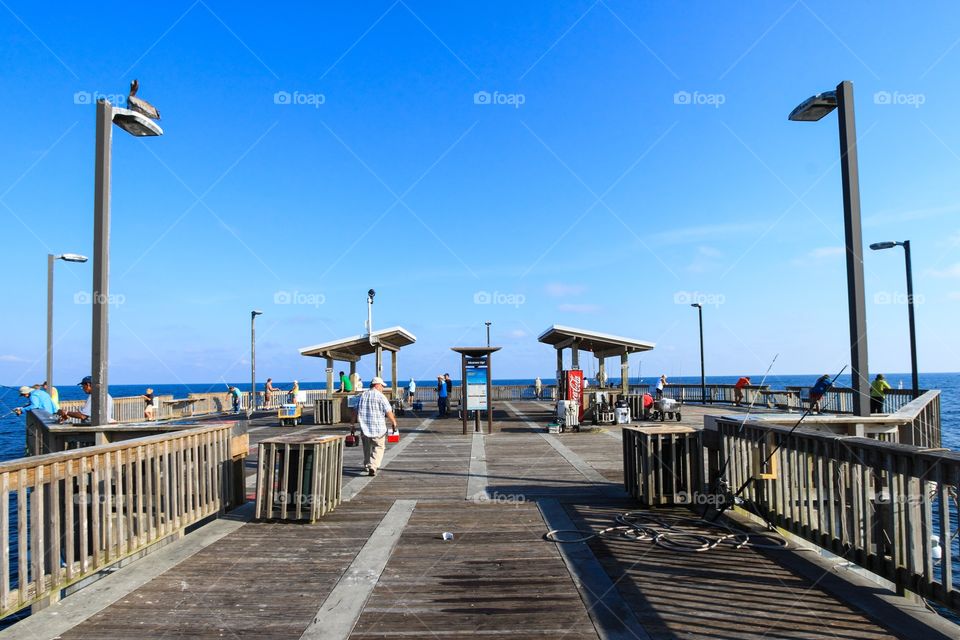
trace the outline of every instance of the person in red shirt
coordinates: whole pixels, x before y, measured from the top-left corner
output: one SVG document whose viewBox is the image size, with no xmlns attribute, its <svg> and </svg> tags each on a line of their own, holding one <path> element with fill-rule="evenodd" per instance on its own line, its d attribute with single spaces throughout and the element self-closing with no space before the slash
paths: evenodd
<svg viewBox="0 0 960 640">
<path fill-rule="evenodd" d="M 734 395 L 735 405 L 739 406 L 743 400 L 744 393 L 743 391 L 744 387 L 751 384 L 750 378 L 746 376 L 741 376 L 735 384 Z"/>
</svg>

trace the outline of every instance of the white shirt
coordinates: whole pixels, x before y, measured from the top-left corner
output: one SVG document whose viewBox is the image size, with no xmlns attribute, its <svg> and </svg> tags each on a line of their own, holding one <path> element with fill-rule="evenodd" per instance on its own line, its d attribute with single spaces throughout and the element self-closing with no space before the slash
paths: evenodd
<svg viewBox="0 0 960 640">
<path fill-rule="evenodd" d="M 416 390 L 416 385 L 415 381 L 411 379 L 408 389 L 409 389 L 409 393 L 413 394 Z"/>
<path fill-rule="evenodd" d="M 80 412 L 88 418 L 92 416 L 92 395 L 88 395 L 86 400 Z M 113 398 L 108 393 L 107 398 L 107 421 L 113 421 Z"/>
</svg>

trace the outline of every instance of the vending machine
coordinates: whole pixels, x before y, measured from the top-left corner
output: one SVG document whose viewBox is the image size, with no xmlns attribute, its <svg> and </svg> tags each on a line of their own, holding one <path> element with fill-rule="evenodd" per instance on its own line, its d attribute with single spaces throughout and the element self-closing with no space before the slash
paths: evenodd
<svg viewBox="0 0 960 640">
<path fill-rule="evenodd" d="M 558 400 L 568 402 L 575 405 L 577 409 L 577 425 L 582 421 L 583 415 L 583 374 L 582 370 L 577 369 L 561 371 L 558 380 L 560 387 L 558 395 Z"/>
</svg>

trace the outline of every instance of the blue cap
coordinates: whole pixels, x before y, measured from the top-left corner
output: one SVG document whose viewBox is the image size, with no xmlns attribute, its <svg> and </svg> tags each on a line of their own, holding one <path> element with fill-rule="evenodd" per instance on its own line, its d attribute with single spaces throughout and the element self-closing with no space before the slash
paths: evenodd
<svg viewBox="0 0 960 640">
<path fill-rule="evenodd" d="M 90 384 L 92 387 L 92 377 L 90 376 L 85 376 L 78 384 L 78 386 L 82 386 L 86 384 Z"/>
</svg>

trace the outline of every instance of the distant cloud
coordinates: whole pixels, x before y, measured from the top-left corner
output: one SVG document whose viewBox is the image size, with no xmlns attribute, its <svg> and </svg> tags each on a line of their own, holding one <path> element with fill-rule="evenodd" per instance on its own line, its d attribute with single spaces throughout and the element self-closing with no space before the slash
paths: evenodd
<svg viewBox="0 0 960 640">
<path fill-rule="evenodd" d="M 546 285 L 545 290 L 548 295 L 552 297 L 564 297 L 580 295 L 586 291 L 586 287 L 582 285 L 554 282 Z"/>
<path fill-rule="evenodd" d="M 656 244 L 679 244 L 714 240 L 719 236 L 748 233 L 755 233 L 759 230 L 755 223 L 731 223 L 724 224 L 703 225 L 662 231 L 652 234 L 649 238 Z"/>
<path fill-rule="evenodd" d="M 909 222 L 924 219 L 932 218 L 955 213 L 960 211 L 960 205 L 956 204 L 949 204 L 936 207 L 931 207 L 923 209 L 913 209 L 902 211 L 889 211 L 863 217 L 864 226 L 874 226 Z"/>
<path fill-rule="evenodd" d="M 934 269 L 929 269 L 925 271 L 925 274 L 932 277 L 941 278 L 960 278 L 960 263 L 954 263 L 954 264 L 942 270 Z"/>
<path fill-rule="evenodd" d="M 559 311 L 575 313 L 592 314 L 600 312 L 602 309 L 599 305 L 589 304 L 563 303 L 558 306 Z"/>
<path fill-rule="evenodd" d="M 527 337 L 528 333 L 526 331 L 519 329 L 514 329 L 509 332 L 508 336 L 515 338 L 522 338 Z"/>
<path fill-rule="evenodd" d="M 791 262 L 794 266 L 807 266 L 813 263 L 822 263 L 844 255 L 846 249 L 841 246 L 816 247 L 802 256 L 803 257 L 793 259 Z"/>
<path fill-rule="evenodd" d="M 693 273 L 705 273 L 718 270 L 723 265 L 717 260 L 724 255 L 720 250 L 709 246 L 698 247 L 694 258 L 691 263 L 687 265 L 686 270 Z"/>
<path fill-rule="evenodd" d="M 948 292 L 947 297 L 949 300 L 960 301 L 960 292 L 957 291 L 953 292 Z"/>
<path fill-rule="evenodd" d="M 18 356 L 6 354 L 7 355 L 0 355 L 0 362 L 28 362 L 28 360 L 24 358 Z"/>
</svg>

